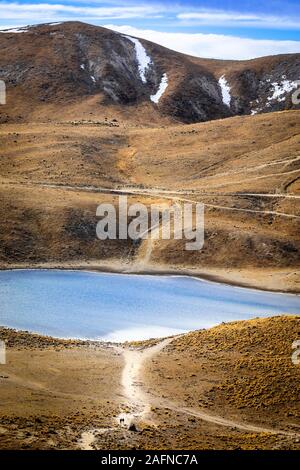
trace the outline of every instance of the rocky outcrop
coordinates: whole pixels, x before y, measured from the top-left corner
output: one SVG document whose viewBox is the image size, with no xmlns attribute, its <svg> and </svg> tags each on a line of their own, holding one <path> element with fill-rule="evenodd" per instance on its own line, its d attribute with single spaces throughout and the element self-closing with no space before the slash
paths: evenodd
<svg viewBox="0 0 300 470">
<path fill-rule="evenodd" d="M 24 113 L 24 109 L 30 107 L 35 109 L 39 106 L 51 104 L 52 109 L 66 103 L 82 102 L 92 96 L 99 97 L 99 106 L 117 106 L 119 112 L 128 112 L 128 107 L 149 106 L 161 116 L 187 123 L 211 120 L 236 115 L 253 114 L 300 107 L 292 103 L 291 96 L 298 86 L 297 81 L 300 77 L 300 54 L 277 56 L 247 61 L 222 61 L 198 59 L 175 52 L 145 40 L 141 40 L 103 28 L 78 22 L 69 22 L 58 24 L 48 24 L 24 28 L 17 33 L 9 30 L 0 33 L 0 79 L 4 80 L 13 105 L 1 107 L 0 112 L 8 118 Z"/>
</svg>

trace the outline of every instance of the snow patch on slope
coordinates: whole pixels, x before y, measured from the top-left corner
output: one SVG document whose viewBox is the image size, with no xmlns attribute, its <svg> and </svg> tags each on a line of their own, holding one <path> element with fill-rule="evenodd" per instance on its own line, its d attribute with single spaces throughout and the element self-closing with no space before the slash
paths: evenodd
<svg viewBox="0 0 300 470">
<path fill-rule="evenodd" d="M 260 101 L 258 97 L 256 100 L 250 103 L 251 107 L 254 106 L 251 110 L 251 114 L 252 116 L 257 114 L 262 111 L 261 105 L 260 107 L 259 104 L 260 106 Z"/>
<path fill-rule="evenodd" d="M 289 93 L 298 87 L 298 82 L 292 81 L 286 79 L 281 82 L 277 83 L 270 83 L 273 88 L 273 92 L 272 96 L 268 97 L 268 101 L 278 100 L 280 102 L 285 101 L 286 97 L 285 95 Z"/>
<path fill-rule="evenodd" d="M 225 75 L 222 75 L 219 80 L 219 84 L 221 88 L 222 96 L 223 103 L 227 106 L 230 107 L 231 99 L 231 88 L 228 83 L 225 77 Z"/>
<path fill-rule="evenodd" d="M 152 61 L 150 57 L 148 55 L 144 47 L 138 39 L 130 37 L 131 36 L 123 36 L 128 39 L 134 44 L 135 48 L 136 56 L 138 64 L 139 74 L 141 79 L 143 83 L 146 83 L 147 81 L 145 74 Z"/>
<path fill-rule="evenodd" d="M 40 26 L 52 26 L 61 24 L 64 22 L 50 22 L 52 23 L 48 23 L 33 25 L 31 25 L 16 27 L 1 29 L 0 28 L 0 33 L 23 33 L 27 32 L 32 29 L 36 28 Z"/>
<path fill-rule="evenodd" d="M 168 85 L 168 78 L 166 73 L 164 73 L 162 77 L 161 82 L 159 86 L 159 88 L 155 94 L 150 96 L 151 101 L 157 104 L 164 93 Z"/>
<path fill-rule="evenodd" d="M 22 33 L 27 32 L 29 27 L 20 27 L 18 28 L 13 28 L 0 30 L 0 33 Z"/>
</svg>

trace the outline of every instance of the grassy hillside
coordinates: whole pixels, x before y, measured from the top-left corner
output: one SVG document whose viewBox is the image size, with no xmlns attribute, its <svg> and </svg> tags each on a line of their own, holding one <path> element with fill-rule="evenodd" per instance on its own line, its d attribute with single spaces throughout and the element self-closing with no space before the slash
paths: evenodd
<svg viewBox="0 0 300 470">
<path fill-rule="evenodd" d="M 299 161 L 299 110 L 248 117 L 238 117 L 206 123 L 146 129 L 131 126 L 124 122 L 97 122 L 2 125 L 0 131 L 2 142 L 0 165 L 1 219 L 0 244 L 0 260 L 2 265 L 54 262 L 61 264 L 71 262 L 78 266 L 97 261 L 98 266 L 105 261 L 107 267 L 117 261 L 119 270 L 123 263 L 132 270 L 176 271 L 217 277 L 228 282 L 280 290 L 297 290 L 299 275 Z M 132 192 L 128 202 L 138 201 L 150 204 L 196 202 L 205 202 L 205 244 L 203 250 L 186 252 L 184 240 L 143 242 L 133 247 L 131 242 L 118 241 L 98 242 L 95 234 L 97 205 L 103 202 L 118 202 L 117 194 L 108 194 L 116 189 Z"/>
</svg>

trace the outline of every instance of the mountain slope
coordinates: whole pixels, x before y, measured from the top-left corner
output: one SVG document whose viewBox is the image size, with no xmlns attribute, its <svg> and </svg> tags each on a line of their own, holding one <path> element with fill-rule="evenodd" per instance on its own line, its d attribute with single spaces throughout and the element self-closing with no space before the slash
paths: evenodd
<svg viewBox="0 0 300 470">
<path fill-rule="evenodd" d="M 2 122 L 29 120 L 70 118 L 74 113 L 77 118 L 100 118 L 105 113 L 109 117 L 115 115 L 128 121 L 138 120 L 145 125 L 178 121 L 187 123 L 204 121 L 241 114 L 252 114 L 293 108 L 290 95 L 297 87 L 296 82 L 300 76 L 300 54 L 295 54 L 269 57 L 248 61 L 227 61 L 200 59 L 175 52 L 145 40 L 141 40 L 120 34 L 107 29 L 78 22 L 67 22 L 59 24 L 47 24 L 0 32 L 0 77 L 7 85 L 7 105 L 0 108 Z"/>
<path fill-rule="evenodd" d="M 24 28 L 17 32 L 0 33 L 0 77 L 6 81 L 8 93 L 7 106 L 0 106 L 0 133 L 1 143 L 0 166 L 0 266 L 41 266 L 48 262 L 52 265 L 138 271 L 155 271 L 191 273 L 241 285 L 299 292 L 299 134 L 299 110 L 269 111 L 291 107 L 291 84 L 300 76 L 299 55 L 276 56 L 244 62 L 201 59 L 180 54 L 146 41 L 122 35 L 106 29 L 79 23 L 64 23 Z M 142 240 L 138 243 L 116 240 L 101 244 L 96 237 L 96 208 L 102 201 L 117 204 L 119 191 L 129 196 L 129 202 L 143 202 L 147 205 L 191 201 L 205 203 L 205 245 L 202 251 L 187 252 L 184 240 Z M 185 125 L 181 123 L 202 120 L 214 121 Z M 249 116 L 232 116 L 237 113 Z"/>
<path fill-rule="evenodd" d="M 218 280 L 262 288 L 299 292 L 299 270 L 300 250 L 299 229 L 300 127 L 299 110 L 230 118 L 211 122 L 151 129 L 139 129 L 121 125 L 114 127 L 89 123 L 76 124 L 69 123 L 7 124 L 0 126 L 0 138 L 3 143 L 0 161 L 0 266 L 42 266 L 44 262 L 57 266 L 65 266 L 139 271 L 174 272 L 213 277 Z M 203 250 L 187 252 L 184 240 L 144 240 L 139 244 L 121 240 L 99 241 L 96 237 L 96 208 L 101 202 L 118 204 L 118 190 L 128 195 L 128 204 L 136 202 L 155 204 L 190 201 L 205 203 L 205 245 Z"/>
</svg>

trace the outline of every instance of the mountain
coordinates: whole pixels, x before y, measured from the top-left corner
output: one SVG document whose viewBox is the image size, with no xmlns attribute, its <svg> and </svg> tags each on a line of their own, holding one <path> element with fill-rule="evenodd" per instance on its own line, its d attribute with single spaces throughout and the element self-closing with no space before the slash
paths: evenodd
<svg viewBox="0 0 300 470">
<path fill-rule="evenodd" d="M 128 36 L 100 27 L 77 22 L 67 22 L 40 25 L 0 31 L 0 79 L 5 81 L 7 89 L 7 105 L 0 107 L 0 122 L 43 120 L 82 119 L 116 118 L 149 126 L 159 124 L 177 122 L 192 123 L 239 115 L 262 113 L 297 108 L 291 102 L 291 93 L 296 90 L 300 72 L 300 54 L 281 55 L 246 61 L 225 61 L 192 57 L 168 49 L 148 41 Z"/>
<path fill-rule="evenodd" d="M 299 200 L 300 110 L 292 109 L 291 94 L 300 75 L 300 55 L 277 56 L 242 62 L 201 59 L 180 54 L 149 42 L 94 26 L 71 22 L 31 27 L 0 33 L 0 76 L 7 84 L 7 105 L 0 105 L 0 267 L 75 267 L 138 272 L 168 272 L 191 274 L 240 285 L 299 293 Z M 186 251 L 185 240 L 139 240 L 139 244 L 128 240 L 111 240 L 101 243 L 96 236 L 96 208 L 102 202 L 117 205 L 119 193 L 128 195 L 128 203 L 137 202 L 159 206 L 164 203 L 204 202 L 205 208 L 205 245 L 201 251 Z"/>
</svg>

